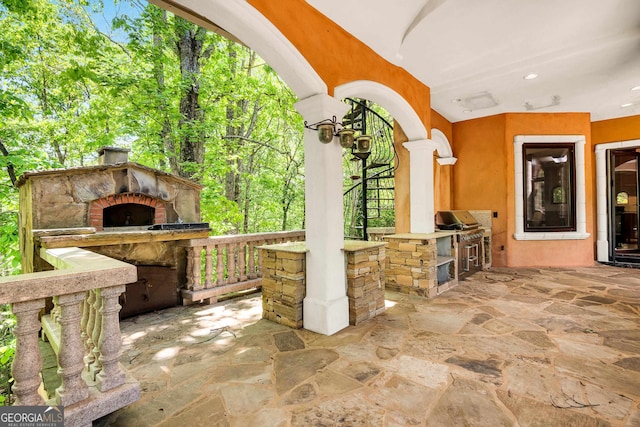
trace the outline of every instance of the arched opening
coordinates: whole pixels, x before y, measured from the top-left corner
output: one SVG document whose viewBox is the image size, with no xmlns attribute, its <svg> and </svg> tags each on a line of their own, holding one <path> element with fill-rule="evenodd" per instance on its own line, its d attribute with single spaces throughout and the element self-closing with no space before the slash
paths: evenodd
<svg viewBox="0 0 640 427">
<path fill-rule="evenodd" d="M 418 115 L 406 99 L 389 87 L 373 81 L 361 80 L 341 85 L 335 89 L 335 96 L 341 99 L 349 97 L 358 97 L 371 100 L 385 109 L 402 128 L 404 138 L 394 131 L 394 143 L 397 149 L 400 164 L 394 174 L 394 182 L 395 228 L 395 232 L 422 232 L 430 227 L 433 228 L 433 193 L 433 179 L 427 176 L 433 172 L 427 173 L 422 160 L 417 158 L 429 152 L 428 156 L 431 160 L 432 145 L 428 139 L 427 129 Z M 423 153 L 410 156 L 403 141 L 408 141 Z M 410 168 L 411 162 L 416 162 L 416 168 Z M 433 165 L 426 165 L 431 171 Z"/>
<path fill-rule="evenodd" d="M 139 204 L 127 203 L 108 207 L 104 209 L 103 218 L 103 227 L 116 227 L 143 226 L 152 225 L 155 213 L 154 207 Z"/>
<path fill-rule="evenodd" d="M 344 211 L 345 239 L 379 240 L 383 234 L 393 234 L 395 225 L 395 184 L 394 179 L 395 171 L 399 164 L 394 143 L 393 117 L 381 106 L 368 100 L 359 98 L 346 98 L 341 101 L 349 104 L 351 108 L 342 119 L 342 124 L 345 128 L 353 130 L 355 135 L 365 135 L 372 139 L 363 149 L 357 142 L 350 147 L 344 147 L 342 167 L 344 182 Z"/>
<path fill-rule="evenodd" d="M 399 123 L 403 130 L 409 141 L 422 140 L 427 138 L 427 131 L 423 122 L 408 102 L 394 90 L 384 85 L 373 81 L 359 80 L 335 87 L 334 94 L 337 99 L 342 99 L 350 97 L 355 97 L 367 99 L 376 103 L 386 110 Z"/>
</svg>

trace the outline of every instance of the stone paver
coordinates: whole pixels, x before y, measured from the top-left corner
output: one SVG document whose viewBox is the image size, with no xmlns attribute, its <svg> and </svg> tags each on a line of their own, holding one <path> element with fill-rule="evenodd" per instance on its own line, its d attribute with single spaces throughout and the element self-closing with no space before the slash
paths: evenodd
<svg viewBox="0 0 640 427">
<path fill-rule="evenodd" d="M 497 268 L 471 276 L 456 287 L 431 300 L 387 291 L 385 313 L 327 338 L 306 330 L 296 330 L 262 319 L 261 295 L 255 294 L 209 306 L 179 307 L 126 320 L 121 324 L 124 341 L 121 363 L 143 384 L 141 400 L 94 423 L 98 426 L 335 426 L 640 426 L 640 270 L 600 266 L 574 269 L 515 269 Z"/>
</svg>

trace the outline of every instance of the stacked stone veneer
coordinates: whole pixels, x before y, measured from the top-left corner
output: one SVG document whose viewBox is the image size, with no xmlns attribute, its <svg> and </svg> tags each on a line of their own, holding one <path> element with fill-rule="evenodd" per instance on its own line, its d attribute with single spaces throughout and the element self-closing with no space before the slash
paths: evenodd
<svg viewBox="0 0 640 427">
<path fill-rule="evenodd" d="M 437 254 L 436 238 L 423 238 L 418 235 L 394 235 L 383 237 L 388 242 L 386 262 L 385 283 L 386 289 L 408 294 L 430 297 L 436 296 L 438 292 L 436 264 Z"/>
<path fill-rule="evenodd" d="M 303 303 L 306 293 L 306 247 L 304 242 L 297 242 L 259 247 L 261 260 L 263 318 L 294 328 L 303 328 Z M 349 321 L 351 325 L 356 325 L 383 312 L 385 308 L 385 274 L 386 242 L 363 242 L 346 241 L 344 249 L 347 282 L 346 287 L 349 305 Z"/>
<path fill-rule="evenodd" d="M 306 292 L 305 267 L 306 251 L 303 244 L 283 244 L 260 248 L 262 263 L 262 294 L 263 318 L 294 328 L 303 328 L 303 302 Z"/>
<path fill-rule="evenodd" d="M 383 312 L 385 308 L 385 272 L 386 244 L 377 242 L 345 242 L 347 293 L 349 304 L 349 324 L 357 325 L 366 320 L 370 319 Z"/>
</svg>

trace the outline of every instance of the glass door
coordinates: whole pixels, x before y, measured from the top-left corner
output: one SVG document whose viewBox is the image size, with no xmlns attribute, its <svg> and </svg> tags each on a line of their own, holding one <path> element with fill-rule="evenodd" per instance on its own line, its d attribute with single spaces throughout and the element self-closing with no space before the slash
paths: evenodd
<svg viewBox="0 0 640 427">
<path fill-rule="evenodd" d="M 610 210 L 610 242 L 613 242 L 612 253 L 614 262 L 640 263 L 639 231 L 640 227 L 638 214 L 640 201 L 638 164 L 639 154 L 635 148 L 627 150 L 611 150 L 610 155 Z"/>
</svg>

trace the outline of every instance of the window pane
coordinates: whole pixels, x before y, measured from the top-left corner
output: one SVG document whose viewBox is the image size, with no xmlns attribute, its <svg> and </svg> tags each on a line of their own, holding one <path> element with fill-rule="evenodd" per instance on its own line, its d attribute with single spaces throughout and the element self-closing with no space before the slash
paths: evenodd
<svg viewBox="0 0 640 427">
<path fill-rule="evenodd" d="M 616 204 L 621 205 L 625 205 L 629 203 L 629 194 L 623 191 L 617 194 L 616 200 Z"/>
<path fill-rule="evenodd" d="M 575 231 L 574 149 L 573 144 L 523 144 L 523 151 L 524 161 L 525 231 Z"/>
</svg>

